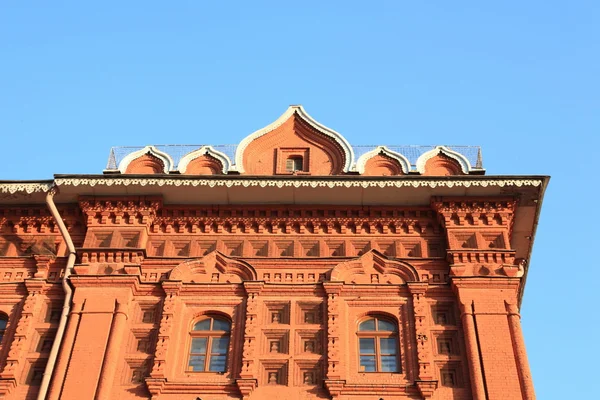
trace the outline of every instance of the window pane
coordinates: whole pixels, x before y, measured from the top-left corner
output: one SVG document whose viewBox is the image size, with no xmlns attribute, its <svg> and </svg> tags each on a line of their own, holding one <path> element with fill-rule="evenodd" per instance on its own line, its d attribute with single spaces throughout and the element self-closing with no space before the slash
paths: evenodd
<svg viewBox="0 0 600 400">
<path fill-rule="evenodd" d="M 229 337 L 224 337 L 220 338 L 213 338 L 212 340 L 212 344 L 211 353 L 224 354 L 226 354 L 228 349 L 229 341 Z"/>
<path fill-rule="evenodd" d="M 381 331 L 396 331 L 396 327 L 394 323 L 384 320 L 378 320 L 378 330 Z"/>
<path fill-rule="evenodd" d="M 299 158 L 294 158 L 294 170 L 297 171 L 301 171 L 303 168 L 303 162 L 302 158 L 298 157 Z"/>
<path fill-rule="evenodd" d="M 219 372 L 224 372 L 226 368 L 226 356 L 212 356 L 210 359 L 210 364 L 209 369 L 210 371 Z"/>
<path fill-rule="evenodd" d="M 375 321 L 374 319 L 370 319 L 363 322 L 359 325 L 359 331 L 374 331 L 375 329 Z"/>
<path fill-rule="evenodd" d="M 373 338 L 361 338 L 359 339 L 360 343 L 360 354 L 375 354 L 375 339 Z"/>
<path fill-rule="evenodd" d="M 397 357 L 395 356 L 381 356 L 381 372 L 398 372 Z"/>
<path fill-rule="evenodd" d="M 205 357 L 203 356 L 191 356 L 189 362 L 188 366 L 188 370 L 193 371 L 204 371 Z"/>
<path fill-rule="evenodd" d="M 230 330 L 230 325 L 229 321 L 218 319 L 214 319 L 213 326 L 213 330 L 216 331 L 225 331 L 229 332 Z"/>
<path fill-rule="evenodd" d="M 5 330 L 7 324 L 7 320 L 3 318 L 1 318 L 0 321 L 0 330 Z"/>
<path fill-rule="evenodd" d="M 358 369 L 362 372 L 376 372 L 376 368 L 375 357 L 373 356 L 360 356 L 360 369 Z"/>
<path fill-rule="evenodd" d="M 210 330 L 210 323 L 211 319 L 205 319 L 196 323 L 193 329 L 194 330 L 196 331 L 197 330 L 205 331 Z"/>
<path fill-rule="evenodd" d="M 191 353 L 196 353 L 205 354 L 206 352 L 206 346 L 207 338 L 193 338 L 192 340 Z"/>
<path fill-rule="evenodd" d="M 397 343 L 396 338 L 380 338 L 380 353 L 383 354 L 397 354 Z"/>
</svg>

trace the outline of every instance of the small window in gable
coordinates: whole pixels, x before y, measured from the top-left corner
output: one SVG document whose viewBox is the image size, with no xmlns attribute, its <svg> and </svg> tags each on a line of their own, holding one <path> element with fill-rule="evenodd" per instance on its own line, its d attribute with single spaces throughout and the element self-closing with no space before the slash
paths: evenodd
<svg viewBox="0 0 600 400">
<path fill-rule="evenodd" d="M 286 171 L 289 172 L 293 172 L 304 171 L 304 167 L 303 158 L 302 156 L 290 156 L 286 161 Z"/>
</svg>

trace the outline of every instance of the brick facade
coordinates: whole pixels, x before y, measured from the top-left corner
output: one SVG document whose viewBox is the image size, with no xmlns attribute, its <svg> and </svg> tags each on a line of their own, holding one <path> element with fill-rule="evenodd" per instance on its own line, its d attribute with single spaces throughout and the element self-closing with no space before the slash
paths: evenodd
<svg viewBox="0 0 600 400">
<path fill-rule="evenodd" d="M 303 109 L 293 108 L 276 125 L 242 141 L 235 161 L 211 148 L 190 157 L 181 171 L 173 173 L 176 162 L 150 147 L 103 176 L 58 176 L 51 182 L 0 184 L 0 311 L 7 321 L 0 349 L 0 399 L 37 398 L 47 373 L 46 399 L 387 399 L 535 399 L 520 324 L 519 308 L 536 222 L 547 177 L 485 177 L 448 151 L 425 155 L 412 172 L 402 156 L 380 151 L 358 164 L 342 136 L 305 117 Z M 44 203 L 57 202 L 65 233 Z M 302 166 L 291 171 L 285 159 L 301 156 Z M 53 344 L 58 351 L 52 368 L 47 366 Z M 72 300 L 64 304 L 66 283 L 72 290 Z"/>
</svg>

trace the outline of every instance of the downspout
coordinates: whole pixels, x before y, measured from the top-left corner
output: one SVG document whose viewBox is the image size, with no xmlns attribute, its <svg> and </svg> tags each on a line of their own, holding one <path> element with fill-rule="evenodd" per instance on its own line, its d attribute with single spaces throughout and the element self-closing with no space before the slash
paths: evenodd
<svg viewBox="0 0 600 400">
<path fill-rule="evenodd" d="M 76 259 L 76 254 L 75 247 L 62 218 L 56 207 L 53 199 L 58 190 L 57 186 L 53 186 L 49 191 L 46 197 L 46 204 L 58 226 L 60 232 L 67 246 L 68 256 L 62 279 L 62 285 L 65 295 L 62 312 L 56 334 L 48 359 L 38 394 L 37 400 L 44 400 L 46 397 L 58 354 L 62 341 L 70 310 L 73 291 L 68 282 L 69 277 Z"/>
</svg>

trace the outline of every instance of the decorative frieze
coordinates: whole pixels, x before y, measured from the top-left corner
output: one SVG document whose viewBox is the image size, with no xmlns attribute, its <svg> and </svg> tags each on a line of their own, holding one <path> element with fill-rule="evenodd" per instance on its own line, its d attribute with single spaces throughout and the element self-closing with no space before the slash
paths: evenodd
<svg viewBox="0 0 600 400">
<path fill-rule="evenodd" d="M 122 197 L 118 198 L 92 197 L 80 197 L 79 202 L 80 208 L 86 217 L 88 226 L 102 225 L 144 225 L 148 226 L 152 221 L 158 208 L 162 206 L 162 199 L 159 197 Z"/>
</svg>

